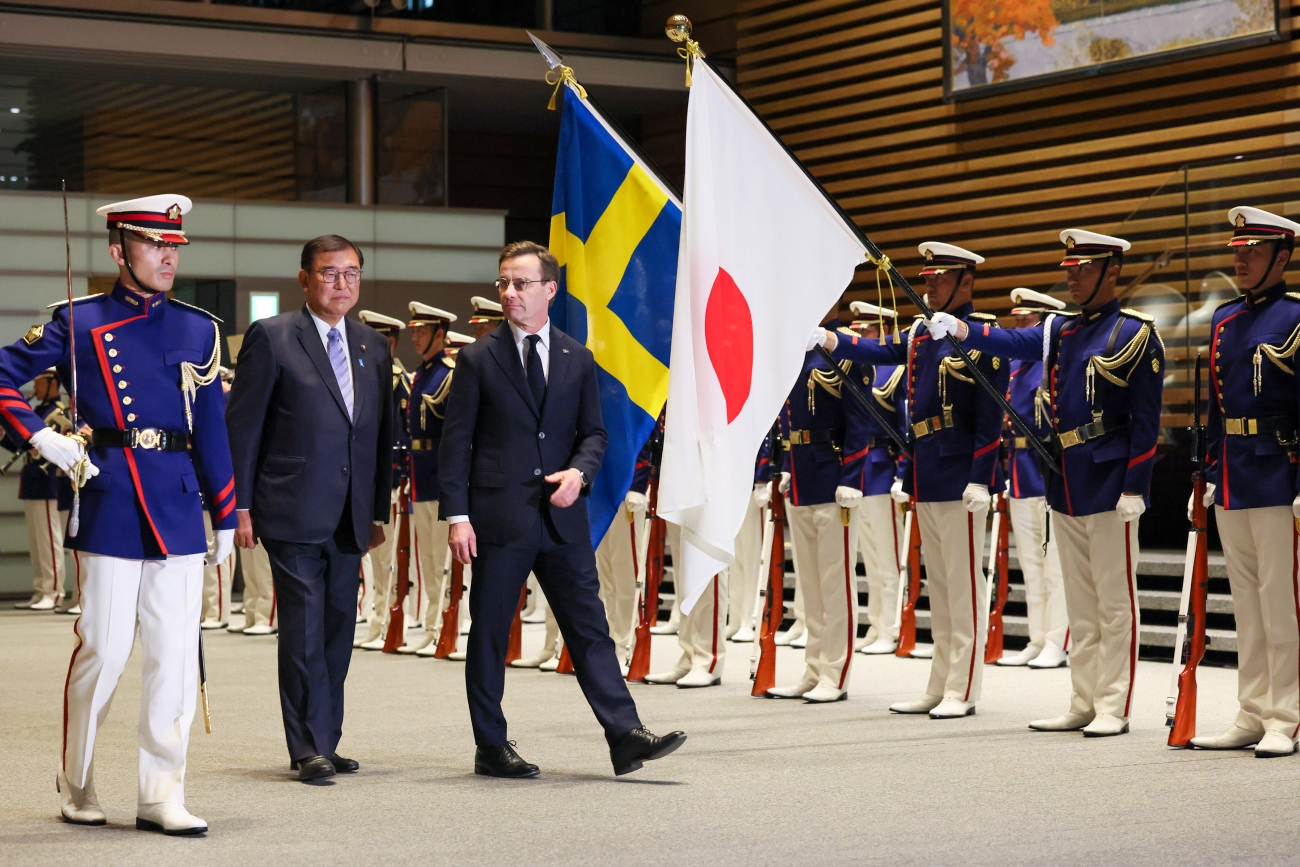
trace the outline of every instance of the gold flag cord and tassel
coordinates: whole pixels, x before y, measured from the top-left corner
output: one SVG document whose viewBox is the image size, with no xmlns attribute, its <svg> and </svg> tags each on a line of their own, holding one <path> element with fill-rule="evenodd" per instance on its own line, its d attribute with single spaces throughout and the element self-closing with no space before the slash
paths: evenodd
<svg viewBox="0 0 1300 867">
<path fill-rule="evenodd" d="M 698 42 L 690 38 L 692 31 L 692 25 L 689 19 L 683 15 L 674 15 L 669 18 L 665 27 L 665 33 L 672 41 L 686 44 L 677 49 L 677 54 L 686 61 L 685 86 L 689 88 L 693 86 L 692 70 L 696 59 L 702 59 L 706 56 L 700 47 Z"/>
<path fill-rule="evenodd" d="M 572 68 L 566 65 L 561 65 L 557 68 L 549 71 L 545 74 L 545 82 L 555 87 L 548 103 L 548 110 L 556 111 L 557 99 L 561 87 L 567 84 L 575 89 L 580 98 L 587 99 L 587 93 L 576 77 Z"/>
</svg>

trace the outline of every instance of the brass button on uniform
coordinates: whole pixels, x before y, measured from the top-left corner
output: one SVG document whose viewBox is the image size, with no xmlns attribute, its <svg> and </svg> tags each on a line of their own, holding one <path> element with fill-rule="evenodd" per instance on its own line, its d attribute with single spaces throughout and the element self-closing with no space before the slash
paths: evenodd
<svg viewBox="0 0 1300 867">
<path fill-rule="evenodd" d="M 128 385 L 127 381 L 123 380 L 119 380 L 117 384 L 119 389 L 125 389 Z"/>
<path fill-rule="evenodd" d="M 135 413 L 131 413 L 127 415 L 127 421 L 134 422 L 137 417 Z"/>
<path fill-rule="evenodd" d="M 118 351 L 115 349 L 109 349 L 107 354 L 111 357 L 115 357 L 118 355 Z"/>
<path fill-rule="evenodd" d="M 129 396 L 124 396 L 122 399 L 123 404 L 130 405 L 134 400 Z"/>
<path fill-rule="evenodd" d="M 114 373 L 120 373 L 123 369 L 121 365 L 113 365 L 112 369 Z"/>
<path fill-rule="evenodd" d="M 106 333 L 103 338 L 105 342 L 112 342 L 114 338 L 113 333 Z"/>
</svg>

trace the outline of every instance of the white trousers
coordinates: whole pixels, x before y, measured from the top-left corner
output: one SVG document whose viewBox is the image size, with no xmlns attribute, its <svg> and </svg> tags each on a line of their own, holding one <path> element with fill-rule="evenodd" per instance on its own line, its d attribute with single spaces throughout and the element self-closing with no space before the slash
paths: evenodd
<svg viewBox="0 0 1300 867">
<path fill-rule="evenodd" d="M 235 562 L 233 550 L 231 555 L 223 562 L 214 566 L 204 566 L 202 621 L 218 622 L 224 624 L 229 621 L 231 597 L 231 588 Z M 209 513 L 205 509 L 203 517 L 207 536 L 211 539 L 213 532 Z"/>
<path fill-rule="evenodd" d="M 386 632 L 389 616 L 396 586 L 396 561 L 398 528 L 398 503 L 396 491 L 390 501 L 389 522 L 385 527 L 385 538 L 383 543 L 367 553 L 371 563 L 372 582 L 368 588 L 370 601 L 364 613 L 368 622 L 368 640 L 373 640 Z"/>
<path fill-rule="evenodd" d="M 45 500 L 23 500 L 28 544 L 33 576 L 33 590 L 46 597 L 62 592 L 66 577 L 63 543 L 65 515 L 59 513 L 57 499 Z"/>
<path fill-rule="evenodd" d="M 733 636 L 742 629 L 751 629 L 755 626 L 754 610 L 761 576 L 763 524 L 766 510 L 755 506 L 752 496 L 746 508 L 744 520 L 735 540 L 735 560 L 727 571 L 728 598 L 727 637 Z"/>
<path fill-rule="evenodd" d="M 83 553 L 78 558 L 82 574 L 82 611 L 73 628 L 78 640 L 71 659 L 64 699 L 63 767 L 71 785 L 85 789 L 93 779 L 95 739 L 106 718 L 121 675 L 133 648 L 138 621 L 142 655 L 142 690 L 138 732 L 139 750 L 139 803 L 183 802 L 187 746 L 198 693 L 198 643 L 203 575 L 203 554 L 175 556 L 160 560 L 130 560 Z"/>
<path fill-rule="evenodd" d="M 898 598 L 900 569 L 899 554 L 903 525 L 897 505 L 889 494 L 863 496 L 854 510 L 858 549 L 861 553 L 868 583 L 868 610 L 869 629 L 865 639 L 868 645 L 881 638 L 892 639 Z"/>
<path fill-rule="evenodd" d="M 1130 714 L 1140 629 L 1140 616 L 1136 584 L 1136 570 L 1139 555 L 1137 519 L 1125 524 L 1115 510 L 1077 518 L 1054 512 L 1052 528 L 1057 534 L 1070 631 L 1068 652 L 1072 683 L 1071 712 L 1082 714 L 1092 711 L 1126 719 Z"/>
<path fill-rule="evenodd" d="M 441 626 L 442 613 L 446 605 L 449 586 L 447 579 L 447 563 L 449 527 L 448 522 L 438 520 L 438 500 L 413 503 L 412 559 L 416 565 L 416 591 L 407 598 L 415 597 L 418 608 L 410 612 L 416 621 L 423 620 L 425 631 L 437 636 Z"/>
<path fill-rule="evenodd" d="M 1049 514 L 1044 497 L 1009 498 L 1008 504 L 1011 527 L 1015 535 L 1018 558 L 1025 585 L 1029 635 L 1029 646 L 1041 650 L 1049 643 L 1064 650 L 1068 624 L 1068 620 L 1059 551 L 1055 532 L 1048 533 Z M 1044 553 L 1044 536 L 1049 539 Z"/>
<path fill-rule="evenodd" d="M 975 703 L 980 699 L 988 613 L 987 587 L 983 564 L 987 509 L 970 514 L 960 501 L 918 502 L 917 511 L 930 600 L 931 628 L 934 651 L 926 694 Z"/>
<path fill-rule="evenodd" d="M 624 506 L 620 506 L 609 529 L 595 552 L 599 583 L 599 594 L 606 611 L 608 629 L 620 662 L 625 662 L 631 652 L 637 596 L 637 584 L 641 577 L 636 555 L 646 524 L 644 512 L 633 513 Z"/>
<path fill-rule="evenodd" d="M 244 580 L 244 604 L 245 626 L 266 625 L 278 629 L 276 598 L 271 572 L 269 557 L 260 540 L 252 550 L 238 549 Z"/>
<path fill-rule="evenodd" d="M 846 689 L 857 633 L 857 591 L 854 570 L 852 521 L 844 522 L 841 508 L 834 502 L 826 504 L 787 507 L 793 552 L 794 566 L 803 596 L 804 619 L 808 635 L 805 651 L 806 669 L 803 681 L 835 689 Z"/>
<path fill-rule="evenodd" d="M 685 670 L 700 669 L 720 676 L 725 666 L 726 643 L 725 634 L 728 605 L 728 584 L 727 569 L 711 580 L 689 614 L 683 615 L 679 625 L 678 640 L 683 653 L 676 666 Z"/>
<path fill-rule="evenodd" d="M 1294 738 L 1300 728 L 1300 591 L 1297 587 L 1297 535 L 1291 506 L 1279 506 L 1239 510 L 1217 509 L 1216 515 L 1232 593 L 1237 635 L 1239 712 L 1235 724 L 1252 731 L 1275 730 Z"/>
</svg>

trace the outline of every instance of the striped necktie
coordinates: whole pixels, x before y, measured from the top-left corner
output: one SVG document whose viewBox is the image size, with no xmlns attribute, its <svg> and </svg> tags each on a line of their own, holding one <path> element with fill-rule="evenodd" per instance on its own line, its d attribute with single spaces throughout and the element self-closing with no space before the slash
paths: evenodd
<svg viewBox="0 0 1300 867">
<path fill-rule="evenodd" d="M 346 405 L 349 419 L 353 416 L 353 395 L 350 371 L 345 354 L 342 347 L 342 338 L 337 328 L 331 328 L 328 332 L 328 352 L 331 364 Z"/>
</svg>

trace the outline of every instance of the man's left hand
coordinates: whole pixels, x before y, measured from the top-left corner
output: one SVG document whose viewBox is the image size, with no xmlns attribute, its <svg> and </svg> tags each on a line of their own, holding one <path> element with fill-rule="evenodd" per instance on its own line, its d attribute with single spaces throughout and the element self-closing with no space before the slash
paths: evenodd
<svg viewBox="0 0 1300 867">
<path fill-rule="evenodd" d="M 558 485 L 557 490 L 550 497 L 551 504 L 559 508 L 566 508 L 572 505 L 577 500 L 582 488 L 581 474 L 578 470 L 570 468 L 545 476 L 544 481 Z"/>
<path fill-rule="evenodd" d="M 368 550 L 372 550 L 382 545 L 385 539 L 384 525 L 372 524 L 368 544 Z"/>
</svg>

